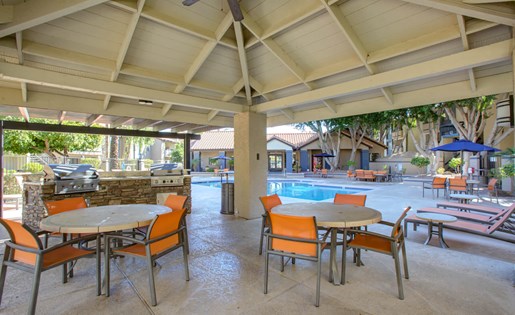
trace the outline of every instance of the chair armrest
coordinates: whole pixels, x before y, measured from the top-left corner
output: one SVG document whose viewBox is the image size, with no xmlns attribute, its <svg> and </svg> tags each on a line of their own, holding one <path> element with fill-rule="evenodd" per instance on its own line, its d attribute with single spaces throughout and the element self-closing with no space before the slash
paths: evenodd
<svg viewBox="0 0 515 315">
<path fill-rule="evenodd" d="M 166 234 L 164 234 L 156 238 L 150 239 L 151 240 L 146 240 L 144 241 L 148 244 L 151 244 L 155 242 L 157 242 L 164 239 L 179 233 L 180 232 L 186 229 L 185 228 L 184 226 L 183 226 L 179 228 Z"/>
<path fill-rule="evenodd" d="M 299 238 L 291 237 L 280 235 L 269 233 L 265 233 L 264 235 L 271 238 L 275 238 L 284 240 L 301 242 L 315 244 L 324 244 L 325 242 L 319 239 L 313 240 L 315 239 L 311 239 Z"/>
<path fill-rule="evenodd" d="M 16 250 L 18 250 L 22 251 L 37 254 L 39 254 L 43 251 L 41 250 L 36 248 L 30 247 L 28 247 L 21 245 L 13 243 L 9 240 L 4 242 L 5 246 L 8 246 Z"/>
<path fill-rule="evenodd" d="M 121 240 L 125 240 L 130 242 L 145 245 L 145 240 L 141 240 L 131 237 L 121 235 L 117 234 L 106 234 L 106 240 L 113 239 Z M 107 241 L 106 242 L 107 244 Z"/>
<path fill-rule="evenodd" d="M 386 225 L 389 226 L 393 227 L 395 224 L 391 222 L 381 220 L 381 221 L 378 222 L 378 224 Z"/>
<path fill-rule="evenodd" d="M 395 242 L 397 241 L 399 237 L 398 236 L 402 234 L 403 233 L 399 233 L 397 237 L 394 238 L 391 237 L 386 235 L 374 232 L 362 230 L 349 230 L 348 233 L 351 234 L 360 234 L 374 236 L 382 238 L 390 241 Z"/>
</svg>

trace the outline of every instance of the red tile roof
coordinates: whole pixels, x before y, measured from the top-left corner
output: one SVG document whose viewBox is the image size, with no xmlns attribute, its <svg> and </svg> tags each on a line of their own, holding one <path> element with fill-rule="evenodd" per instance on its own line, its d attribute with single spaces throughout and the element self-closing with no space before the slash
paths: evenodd
<svg viewBox="0 0 515 315">
<path fill-rule="evenodd" d="M 192 142 L 191 150 L 234 150 L 234 131 L 213 131 L 211 132 L 205 132 L 201 134 L 201 139 L 193 141 Z M 267 134 L 267 142 L 273 139 L 276 139 L 296 148 L 306 143 L 311 141 L 317 137 L 317 134 L 308 132 L 301 133 L 283 133 Z"/>
</svg>

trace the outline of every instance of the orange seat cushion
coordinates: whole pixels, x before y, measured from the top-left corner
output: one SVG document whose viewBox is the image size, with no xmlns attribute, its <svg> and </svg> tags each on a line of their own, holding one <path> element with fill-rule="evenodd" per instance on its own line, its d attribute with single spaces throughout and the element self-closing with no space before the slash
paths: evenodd
<svg viewBox="0 0 515 315">
<path fill-rule="evenodd" d="M 43 268 L 48 268 L 57 265 L 61 264 L 66 261 L 71 260 L 77 259 L 94 253 L 94 251 L 81 249 L 70 246 L 65 246 L 54 250 L 43 255 Z"/>
<path fill-rule="evenodd" d="M 370 249 L 381 252 L 387 254 L 391 254 L 391 242 L 383 238 L 371 235 L 355 234 L 354 239 L 349 242 L 349 246 L 353 246 Z"/>
</svg>

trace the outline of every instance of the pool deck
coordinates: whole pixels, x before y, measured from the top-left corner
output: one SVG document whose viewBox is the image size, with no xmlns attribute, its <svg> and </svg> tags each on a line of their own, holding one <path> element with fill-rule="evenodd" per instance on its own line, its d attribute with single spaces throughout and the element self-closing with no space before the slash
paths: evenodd
<svg viewBox="0 0 515 315">
<path fill-rule="evenodd" d="M 442 249 L 434 243 L 428 246 L 423 245 L 427 231 L 424 226 L 413 233 L 410 226 L 407 248 L 410 280 L 403 280 L 405 300 L 398 300 L 393 261 L 390 257 L 368 251 L 361 254 L 366 266 L 357 267 L 352 262 L 352 255 L 347 255 L 347 283 L 342 286 L 334 286 L 327 281 L 329 252 L 324 252 L 323 258 L 320 308 L 314 307 L 316 267 L 312 262 L 298 261 L 293 267 L 290 263 L 281 273 L 279 259 L 271 259 L 269 294 L 263 295 L 263 279 L 264 257 L 258 255 L 259 234 L 261 219 L 246 220 L 235 215 L 220 215 L 220 189 L 197 185 L 192 185 L 193 212 L 188 217 L 188 231 L 190 238 L 190 282 L 184 281 L 181 256 L 177 252 L 163 257 L 155 269 L 158 305 L 150 307 L 146 268 L 142 261 L 129 258 L 116 259 L 112 265 L 112 284 L 110 298 L 95 295 L 94 261 L 90 259 L 78 261 L 74 279 L 63 285 L 60 281 L 60 269 L 44 272 L 41 282 L 37 310 L 37 314 L 172 314 L 438 314 L 512 314 L 515 307 L 515 244 L 455 231 L 445 230 L 445 237 L 450 249 Z M 309 178 L 319 183 L 372 188 L 367 193 L 367 206 L 382 211 L 384 220 L 394 221 L 408 204 L 414 209 L 431 206 L 444 199 L 432 199 L 431 194 L 422 199 L 422 184 L 416 178 L 399 183 L 355 182 L 333 177 L 328 179 Z M 26 312 L 26 302 L 29 297 L 32 275 L 12 269 L 8 272 L 0 314 L 17 314 Z M 501 197 L 501 207 L 513 203 L 513 198 Z M 480 204 L 498 206 L 486 197 L 480 199 Z M 369 231 L 388 232 L 381 226 L 370 226 Z M 300 199 L 284 198 L 283 203 L 304 201 Z"/>
</svg>

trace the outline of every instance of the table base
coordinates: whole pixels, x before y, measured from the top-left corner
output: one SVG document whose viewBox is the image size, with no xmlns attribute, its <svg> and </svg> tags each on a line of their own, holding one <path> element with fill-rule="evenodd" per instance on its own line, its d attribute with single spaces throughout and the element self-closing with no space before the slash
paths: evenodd
<svg viewBox="0 0 515 315">
<path fill-rule="evenodd" d="M 440 247 L 445 248 L 449 248 L 443 237 L 443 223 L 438 223 L 435 231 L 433 222 L 429 221 L 428 224 L 428 236 L 425 242 L 424 241 L 424 245 L 428 245 L 431 240 L 433 235 L 437 235 L 439 240 Z"/>
</svg>

